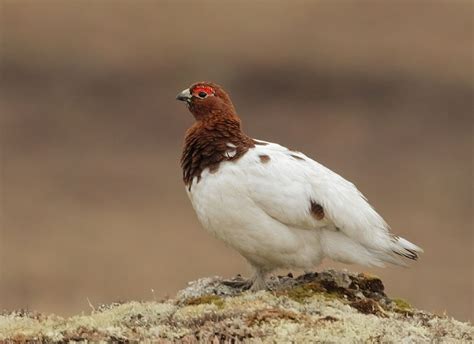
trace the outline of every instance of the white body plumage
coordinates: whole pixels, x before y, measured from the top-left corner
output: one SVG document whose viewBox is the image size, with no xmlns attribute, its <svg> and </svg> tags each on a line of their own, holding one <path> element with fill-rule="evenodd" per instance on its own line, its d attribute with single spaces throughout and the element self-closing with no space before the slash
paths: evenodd
<svg viewBox="0 0 474 344">
<path fill-rule="evenodd" d="M 401 265 L 405 265 L 402 257 L 414 259 L 422 249 L 404 239 L 390 234 L 388 226 L 352 183 L 301 153 L 291 151 L 277 144 L 260 141 L 256 145 L 237 160 L 221 162 L 217 171 L 204 170 L 199 181 L 196 176 L 187 192 L 198 217 L 204 228 L 239 252 L 259 271 L 270 271 L 276 268 L 296 268 L 309 269 L 319 264 L 324 257 L 347 263 L 355 263 L 370 266 L 383 266 L 385 262 Z M 311 210 L 312 201 L 322 207 L 324 215 L 320 220 Z M 229 144 L 229 155 L 233 148 Z"/>
</svg>

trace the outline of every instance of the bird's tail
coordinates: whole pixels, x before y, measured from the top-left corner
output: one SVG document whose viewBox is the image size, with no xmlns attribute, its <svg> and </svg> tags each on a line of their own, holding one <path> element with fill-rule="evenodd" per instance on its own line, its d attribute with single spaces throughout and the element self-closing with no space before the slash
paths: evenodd
<svg viewBox="0 0 474 344">
<path fill-rule="evenodd" d="M 424 252 L 421 248 L 403 238 L 389 234 L 385 246 L 378 248 L 368 247 L 359 242 L 354 240 L 341 232 L 323 230 L 321 234 L 321 243 L 323 251 L 327 257 L 340 262 L 358 264 L 368 266 L 376 266 L 383 267 L 387 263 L 402 266 L 408 266 L 403 258 L 414 260 L 418 258 L 419 253 Z"/>
<path fill-rule="evenodd" d="M 390 234 L 391 244 L 391 251 L 395 254 L 401 257 L 413 260 L 417 260 L 420 253 L 423 253 L 423 249 L 403 238 L 392 234 Z"/>
</svg>

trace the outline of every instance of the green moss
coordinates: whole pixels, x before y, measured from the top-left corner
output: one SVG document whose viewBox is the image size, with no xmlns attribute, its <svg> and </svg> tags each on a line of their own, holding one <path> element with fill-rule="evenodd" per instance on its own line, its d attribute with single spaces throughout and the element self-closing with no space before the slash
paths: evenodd
<svg viewBox="0 0 474 344">
<path fill-rule="evenodd" d="M 284 295 L 297 302 L 302 303 L 308 298 L 312 297 L 316 294 L 327 294 L 322 286 L 318 283 L 308 283 L 306 284 L 297 286 L 290 289 L 282 290 L 277 292 L 277 295 Z"/>
<path fill-rule="evenodd" d="M 289 289 L 280 290 L 276 292 L 276 296 L 286 296 L 291 299 L 297 302 L 302 303 L 306 302 L 308 298 L 313 297 L 317 295 L 327 300 L 345 300 L 344 295 L 345 294 L 338 290 L 333 290 L 329 291 L 318 282 L 312 282 L 310 283 L 302 284 Z"/>
<path fill-rule="evenodd" d="M 394 311 L 401 313 L 408 314 L 413 314 L 413 307 L 406 301 L 400 298 L 396 298 L 398 299 L 392 299 L 392 301 L 394 305 Z"/>
<path fill-rule="evenodd" d="M 321 294 L 323 295 L 326 300 L 344 300 L 344 294 L 336 292 L 325 292 Z"/>
<path fill-rule="evenodd" d="M 223 308 L 225 304 L 225 301 L 220 297 L 216 295 L 205 295 L 197 297 L 188 299 L 184 302 L 187 305 L 193 305 L 208 304 L 212 304 L 216 305 L 219 309 Z"/>
</svg>

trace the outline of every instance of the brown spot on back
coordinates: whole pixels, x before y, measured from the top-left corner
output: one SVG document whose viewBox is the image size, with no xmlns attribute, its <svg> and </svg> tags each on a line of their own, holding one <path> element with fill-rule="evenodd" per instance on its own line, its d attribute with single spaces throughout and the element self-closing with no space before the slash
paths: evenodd
<svg viewBox="0 0 474 344">
<path fill-rule="evenodd" d="M 266 155 L 259 155 L 260 160 L 262 163 L 266 163 L 270 161 L 271 160 L 270 156 Z"/>
<path fill-rule="evenodd" d="M 289 155 L 295 159 L 300 160 L 305 160 L 305 159 L 301 157 L 294 154 L 291 154 Z"/>
<path fill-rule="evenodd" d="M 323 207 L 319 204 L 311 200 L 310 205 L 310 209 L 312 214 L 317 220 L 321 220 L 323 219 L 325 215 Z"/>
</svg>

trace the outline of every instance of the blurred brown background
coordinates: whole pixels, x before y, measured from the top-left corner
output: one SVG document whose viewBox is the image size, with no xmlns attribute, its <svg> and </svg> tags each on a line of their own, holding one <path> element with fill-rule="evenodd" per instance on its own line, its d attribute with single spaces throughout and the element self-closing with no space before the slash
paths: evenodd
<svg viewBox="0 0 474 344">
<path fill-rule="evenodd" d="M 173 294 L 191 280 L 204 276 L 250 273 L 243 259 L 201 229 L 185 193 L 178 161 L 184 132 L 193 119 L 184 106 L 173 99 L 177 93 L 196 80 L 212 80 L 223 85 L 231 94 L 249 135 L 297 148 L 356 183 L 397 233 L 422 246 L 426 253 L 410 269 L 392 268 L 372 270 L 327 262 L 323 265 L 375 272 L 383 278 L 390 295 L 401 297 L 426 310 L 446 312 L 462 320 L 473 319 L 472 126 L 473 77 L 472 72 L 473 13 L 471 1 L 367 1 L 239 1 L 1 1 L 1 156 L 0 309 L 26 308 L 63 314 L 89 310 L 87 298 L 94 304 L 123 300 L 145 300 Z"/>
</svg>

